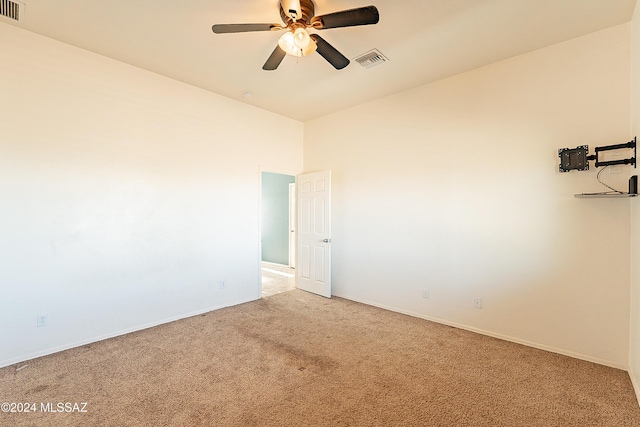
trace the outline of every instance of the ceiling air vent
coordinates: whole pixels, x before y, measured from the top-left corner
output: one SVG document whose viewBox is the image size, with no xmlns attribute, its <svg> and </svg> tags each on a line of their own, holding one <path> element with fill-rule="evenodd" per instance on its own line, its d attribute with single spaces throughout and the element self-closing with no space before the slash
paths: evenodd
<svg viewBox="0 0 640 427">
<path fill-rule="evenodd" d="M 354 59 L 365 68 L 371 68 L 375 66 L 383 63 L 389 61 L 381 52 L 376 49 L 370 51 Z"/>
<path fill-rule="evenodd" d="M 0 0 L 0 16 L 8 18 L 17 22 L 21 22 L 20 21 L 22 17 L 23 11 L 25 4 L 9 0 Z"/>
</svg>

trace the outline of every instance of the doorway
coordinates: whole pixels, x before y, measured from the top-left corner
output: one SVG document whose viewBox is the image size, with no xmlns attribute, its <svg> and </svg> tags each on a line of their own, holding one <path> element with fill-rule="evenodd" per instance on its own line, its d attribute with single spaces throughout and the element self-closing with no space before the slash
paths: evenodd
<svg viewBox="0 0 640 427">
<path fill-rule="evenodd" d="M 291 290 L 296 287 L 295 270 L 295 176 L 268 172 L 262 172 L 261 219 L 261 281 L 262 289 L 261 296 L 264 297 Z"/>
</svg>

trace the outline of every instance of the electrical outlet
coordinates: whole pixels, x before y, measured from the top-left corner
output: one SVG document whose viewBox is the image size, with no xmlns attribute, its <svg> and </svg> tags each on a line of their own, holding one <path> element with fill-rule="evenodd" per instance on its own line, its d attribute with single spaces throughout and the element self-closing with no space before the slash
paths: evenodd
<svg viewBox="0 0 640 427">
<path fill-rule="evenodd" d="M 224 281 L 220 281 L 219 284 L 219 289 L 226 289 L 226 282 Z"/>
<path fill-rule="evenodd" d="M 42 327 L 47 326 L 47 316 L 45 315 L 38 315 L 37 318 L 37 327 Z"/>
<path fill-rule="evenodd" d="M 482 299 L 480 298 L 474 298 L 473 300 L 474 308 L 481 309 L 482 307 Z"/>
<path fill-rule="evenodd" d="M 426 299 L 429 299 L 429 290 L 425 288 L 423 289 L 422 290 L 422 297 Z"/>
</svg>

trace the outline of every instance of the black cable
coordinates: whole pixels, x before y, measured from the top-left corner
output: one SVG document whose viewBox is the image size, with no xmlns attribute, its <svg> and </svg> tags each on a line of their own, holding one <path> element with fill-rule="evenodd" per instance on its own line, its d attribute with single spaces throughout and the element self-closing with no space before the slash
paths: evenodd
<svg viewBox="0 0 640 427">
<path fill-rule="evenodd" d="M 609 167 L 609 165 L 607 165 L 599 171 L 597 175 L 597 179 L 599 183 L 613 191 L 614 193 L 621 194 L 625 194 L 625 192 L 617 190 L 614 188 L 605 183 L 600 180 L 600 175 L 603 171 Z M 602 194 L 606 194 L 611 192 L 604 192 L 606 193 L 600 193 Z"/>
</svg>

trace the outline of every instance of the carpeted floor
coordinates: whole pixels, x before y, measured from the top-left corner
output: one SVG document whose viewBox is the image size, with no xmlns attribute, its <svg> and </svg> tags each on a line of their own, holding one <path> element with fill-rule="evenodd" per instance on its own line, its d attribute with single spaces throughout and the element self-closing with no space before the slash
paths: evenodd
<svg viewBox="0 0 640 427">
<path fill-rule="evenodd" d="M 325 299 L 295 289 L 257 301 L 167 324 L 0 369 L 0 402 L 36 403 L 35 413 L 0 413 L 1 426 L 525 426 L 640 426 L 640 410 L 626 372 L 511 343 L 337 298 Z M 68 409 L 76 412 L 45 412 L 41 409 Z"/>
</svg>

